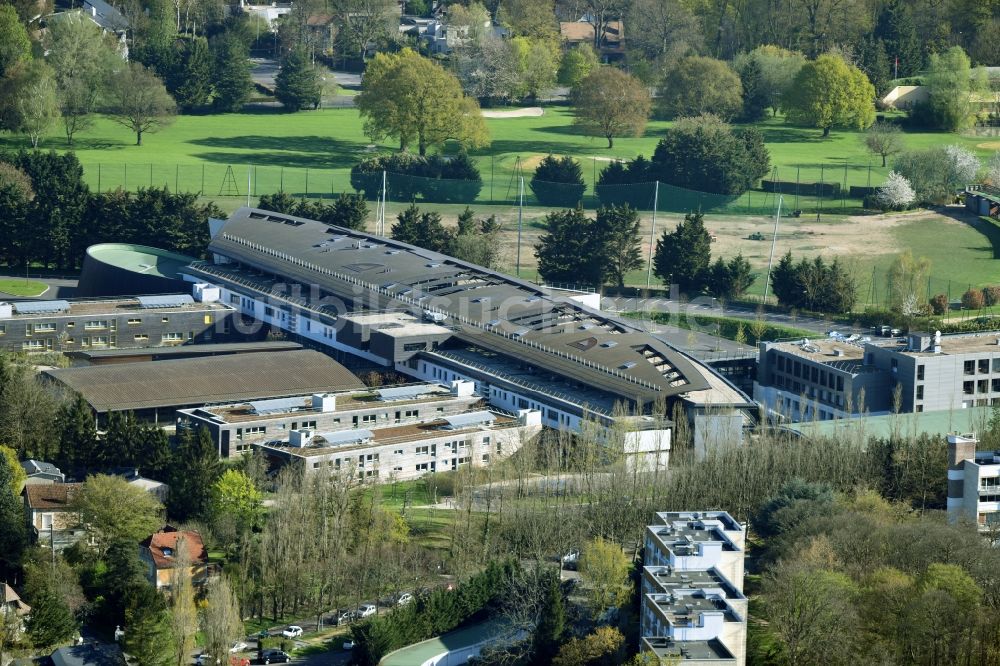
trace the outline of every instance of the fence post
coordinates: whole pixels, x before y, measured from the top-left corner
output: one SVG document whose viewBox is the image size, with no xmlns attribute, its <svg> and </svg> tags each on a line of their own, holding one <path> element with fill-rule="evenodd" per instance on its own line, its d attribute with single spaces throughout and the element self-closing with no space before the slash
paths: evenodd
<svg viewBox="0 0 1000 666">
<path fill-rule="evenodd" d="M 98 187 L 97 189 L 99 194 L 101 191 L 101 183 L 102 169 L 102 165 L 100 162 L 98 165 Z"/>
<path fill-rule="evenodd" d="M 150 163 L 149 168 L 149 187 L 152 188 L 153 184 L 153 165 L 154 164 Z"/>
<path fill-rule="evenodd" d="M 127 192 L 128 191 L 127 184 L 127 162 L 123 164 L 125 165 L 124 166 L 124 167 L 123 190 Z"/>
<path fill-rule="evenodd" d="M 308 166 L 305 170 L 305 195 L 308 199 L 309 193 L 309 171 Z"/>
<path fill-rule="evenodd" d="M 205 189 L 205 164 L 203 163 L 202 167 L 201 182 L 201 187 L 200 192 L 203 196 L 204 195 Z"/>
<path fill-rule="evenodd" d="M 175 194 L 178 192 L 179 188 L 179 164 L 175 164 Z"/>
</svg>

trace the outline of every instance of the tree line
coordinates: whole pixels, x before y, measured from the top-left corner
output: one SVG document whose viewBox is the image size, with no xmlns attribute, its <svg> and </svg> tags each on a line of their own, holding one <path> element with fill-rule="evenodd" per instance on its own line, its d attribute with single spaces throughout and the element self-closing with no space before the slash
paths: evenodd
<svg viewBox="0 0 1000 666">
<path fill-rule="evenodd" d="M 93 194 L 84 182 L 82 167 L 73 153 L 21 151 L 0 156 L 0 263 L 19 268 L 32 264 L 61 269 L 73 269 L 81 264 L 87 246 L 104 242 L 129 242 L 149 245 L 198 257 L 203 256 L 208 243 L 207 218 L 225 216 L 214 203 L 201 203 L 196 194 L 172 193 L 165 188 L 143 188 L 134 193 L 117 190 Z"/>
</svg>

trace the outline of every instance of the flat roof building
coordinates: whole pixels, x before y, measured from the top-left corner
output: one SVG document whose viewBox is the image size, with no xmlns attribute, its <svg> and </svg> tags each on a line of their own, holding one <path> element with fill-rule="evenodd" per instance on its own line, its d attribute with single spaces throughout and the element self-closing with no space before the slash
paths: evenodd
<svg viewBox="0 0 1000 666">
<path fill-rule="evenodd" d="M 127 298 L 0 302 L 0 349 L 15 352 L 39 352 L 44 351 L 71 352 L 131 348 L 145 348 L 224 340 L 234 334 L 232 318 L 235 309 L 217 302 L 201 302 L 186 293 L 163 296 Z"/>
<path fill-rule="evenodd" d="M 99 416 L 112 411 L 134 411 L 140 418 L 172 422 L 177 409 L 243 400 L 258 400 L 362 389 L 364 383 L 347 369 L 323 353 L 311 350 L 256 353 L 45 370 L 43 376 L 81 395 Z"/>
<path fill-rule="evenodd" d="M 197 262 L 185 269 L 191 280 L 218 286 L 222 301 L 239 309 L 242 314 L 305 341 L 389 367 L 421 380 L 447 383 L 456 379 L 472 381 L 491 405 L 507 410 L 538 409 L 544 426 L 577 430 L 585 418 L 612 423 L 616 404 L 633 415 L 661 417 L 680 401 L 694 421 L 696 440 L 706 432 L 723 433 L 726 438 L 739 438 L 748 413 L 756 408 L 747 397 L 711 369 L 629 322 L 600 312 L 538 285 L 397 241 L 297 217 L 243 207 L 225 221 L 212 221 L 211 261 Z M 648 425 L 642 439 L 628 443 L 634 453 L 650 447 L 649 439 L 658 439 L 658 452 L 669 451 L 669 422 L 661 418 L 660 434 L 652 438 Z"/>
<path fill-rule="evenodd" d="M 323 432 L 302 429 L 289 431 L 287 439 L 253 444 L 276 464 L 297 464 L 307 472 L 322 471 L 365 482 L 401 481 L 418 478 L 428 473 L 456 470 L 464 466 L 484 466 L 512 455 L 526 442 L 537 436 L 542 429 L 539 412 L 530 410 L 514 415 L 486 410 L 480 410 L 410 423 L 372 429 L 360 428 Z"/>
<path fill-rule="evenodd" d="M 1000 529 L 1000 451 L 988 451 L 976 450 L 980 440 L 973 434 L 949 434 L 948 439 L 948 481 L 947 508 L 948 518 L 950 522 L 966 521 L 977 526 L 982 531 Z"/>
<path fill-rule="evenodd" d="M 756 399 L 764 404 L 770 414 L 795 421 L 839 419 L 866 413 L 876 415 L 901 412 L 945 411 L 1000 404 L 1000 334 L 996 331 L 947 335 L 913 332 L 903 338 L 886 340 L 833 334 L 826 338 L 774 343 L 762 343 L 759 348 L 758 374 L 754 391 Z"/>
<path fill-rule="evenodd" d="M 207 428 L 223 457 L 237 456 L 249 450 L 253 444 L 288 437 L 290 432 L 298 430 L 329 432 L 361 428 L 371 429 L 403 425 L 459 414 L 483 403 L 482 397 L 473 393 L 471 382 L 454 382 L 451 387 L 431 383 L 301 395 L 274 400 L 245 401 L 179 410 L 177 414 L 177 428 Z"/>
<path fill-rule="evenodd" d="M 706 666 L 718 664 L 745 665 L 748 604 L 742 592 L 745 548 L 745 528 L 727 513 L 720 511 L 699 512 L 660 512 L 655 515 L 655 524 L 646 527 L 645 560 L 641 580 L 640 651 L 653 653 L 659 658 Z"/>
</svg>

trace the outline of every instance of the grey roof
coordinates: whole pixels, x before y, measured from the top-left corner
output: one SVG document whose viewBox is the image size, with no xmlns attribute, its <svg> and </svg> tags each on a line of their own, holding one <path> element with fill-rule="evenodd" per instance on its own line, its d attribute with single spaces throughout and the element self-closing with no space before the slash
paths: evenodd
<svg viewBox="0 0 1000 666">
<path fill-rule="evenodd" d="M 410 400 L 432 393 L 440 392 L 440 386 L 436 384 L 418 384 L 378 389 L 377 392 L 380 400 L 388 402 Z"/>
<path fill-rule="evenodd" d="M 91 359 L 116 358 L 136 356 L 155 356 L 160 357 L 228 354 L 250 352 L 271 352 L 297 350 L 302 349 L 302 344 L 288 341 L 262 341 L 261 342 L 227 343 L 182 345 L 164 347 L 126 348 L 91 350 L 80 350 L 67 353 L 74 358 Z"/>
<path fill-rule="evenodd" d="M 136 296 L 138 302 L 141 309 L 155 309 L 179 307 L 195 303 L 194 299 L 191 295 L 183 294 L 168 294 L 162 295 Z"/>
<path fill-rule="evenodd" d="M 209 252 L 229 257 L 243 265 L 307 285 L 317 284 L 323 292 L 351 301 L 363 299 L 367 307 L 408 309 L 418 315 L 428 310 L 448 316 L 444 324 L 454 329 L 457 338 L 497 353 L 518 358 L 545 369 L 626 398 L 646 401 L 710 388 L 705 369 L 681 352 L 630 323 L 572 301 L 555 298 L 549 291 L 529 282 L 397 241 L 310 220 L 244 207 L 234 213 L 210 243 Z M 225 268 L 198 262 L 186 270 L 209 279 L 223 275 Z M 601 346 L 612 339 L 617 345 Z"/>
<path fill-rule="evenodd" d="M 70 310 L 70 303 L 65 300 L 41 300 L 39 301 L 21 301 L 12 303 L 15 314 L 36 314 L 64 312 Z"/>
<path fill-rule="evenodd" d="M 198 405 L 234 401 L 296 396 L 317 392 L 354 390 L 364 388 L 364 383 L 348 370 L 325 354 L 310 350 L 267 352 L 184 359 L 115 364 L 48 370 L 43 374 L 77 392 L 98 412 Z"/>
<path fill-rule="evenodd" d="M 24 470 L 26 474 L 30 476 L 34 474 L 44 474 L 61 475 L 61 471 L 54 464 L 31 459 L 19 462 Z"/>
<path fill-rule="evenodd" d="M 477 411 L 444 417 L 447 424 L 447 429 L 457 430 L 474 426 L 485 425 L 492 424 L 496 419 L 495 415 L 491 412 L 487 411 Z"/>
</svg>

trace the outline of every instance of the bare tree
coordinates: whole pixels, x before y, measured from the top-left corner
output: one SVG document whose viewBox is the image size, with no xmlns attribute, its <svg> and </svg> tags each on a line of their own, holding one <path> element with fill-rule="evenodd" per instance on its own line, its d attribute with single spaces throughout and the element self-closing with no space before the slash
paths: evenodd
<svg viewBox="0 0 1000 666">
<path fill-rule="evenodd" d="M 179 537 L 176 542 L 174 553 L 174 563 L 171 573 L 170 604 L 172 632 L 174 637 L 177 657 L 177 666 L 187 666 L 195 646 L 195 635 L 198 630 L 198 621 L 197 610 L 195 606 L 190 554 L 185 537 Z"/>
<path fill-rule="evenodd" d="M 225 575 L 221 574 L 209 580 L 205 608 L 201 615 L 201 625 L 205 641 L 206 652 L 220 663 L 226 662 L 230 645 L 241 635 L 243 629 L 238 601 L 232 591 Z"/>
<path fill-rule="evenodd" d="M 895 124 L 883 121 L 877 121 L 867 131 L 865 137 L 865 145 L 871 153 L 881 156 L 882 160 L 882 167 L 886 167 L 888 157 L 902 152 L 903 148 L 902 134 L 899 127 Z"/>
</svg>

